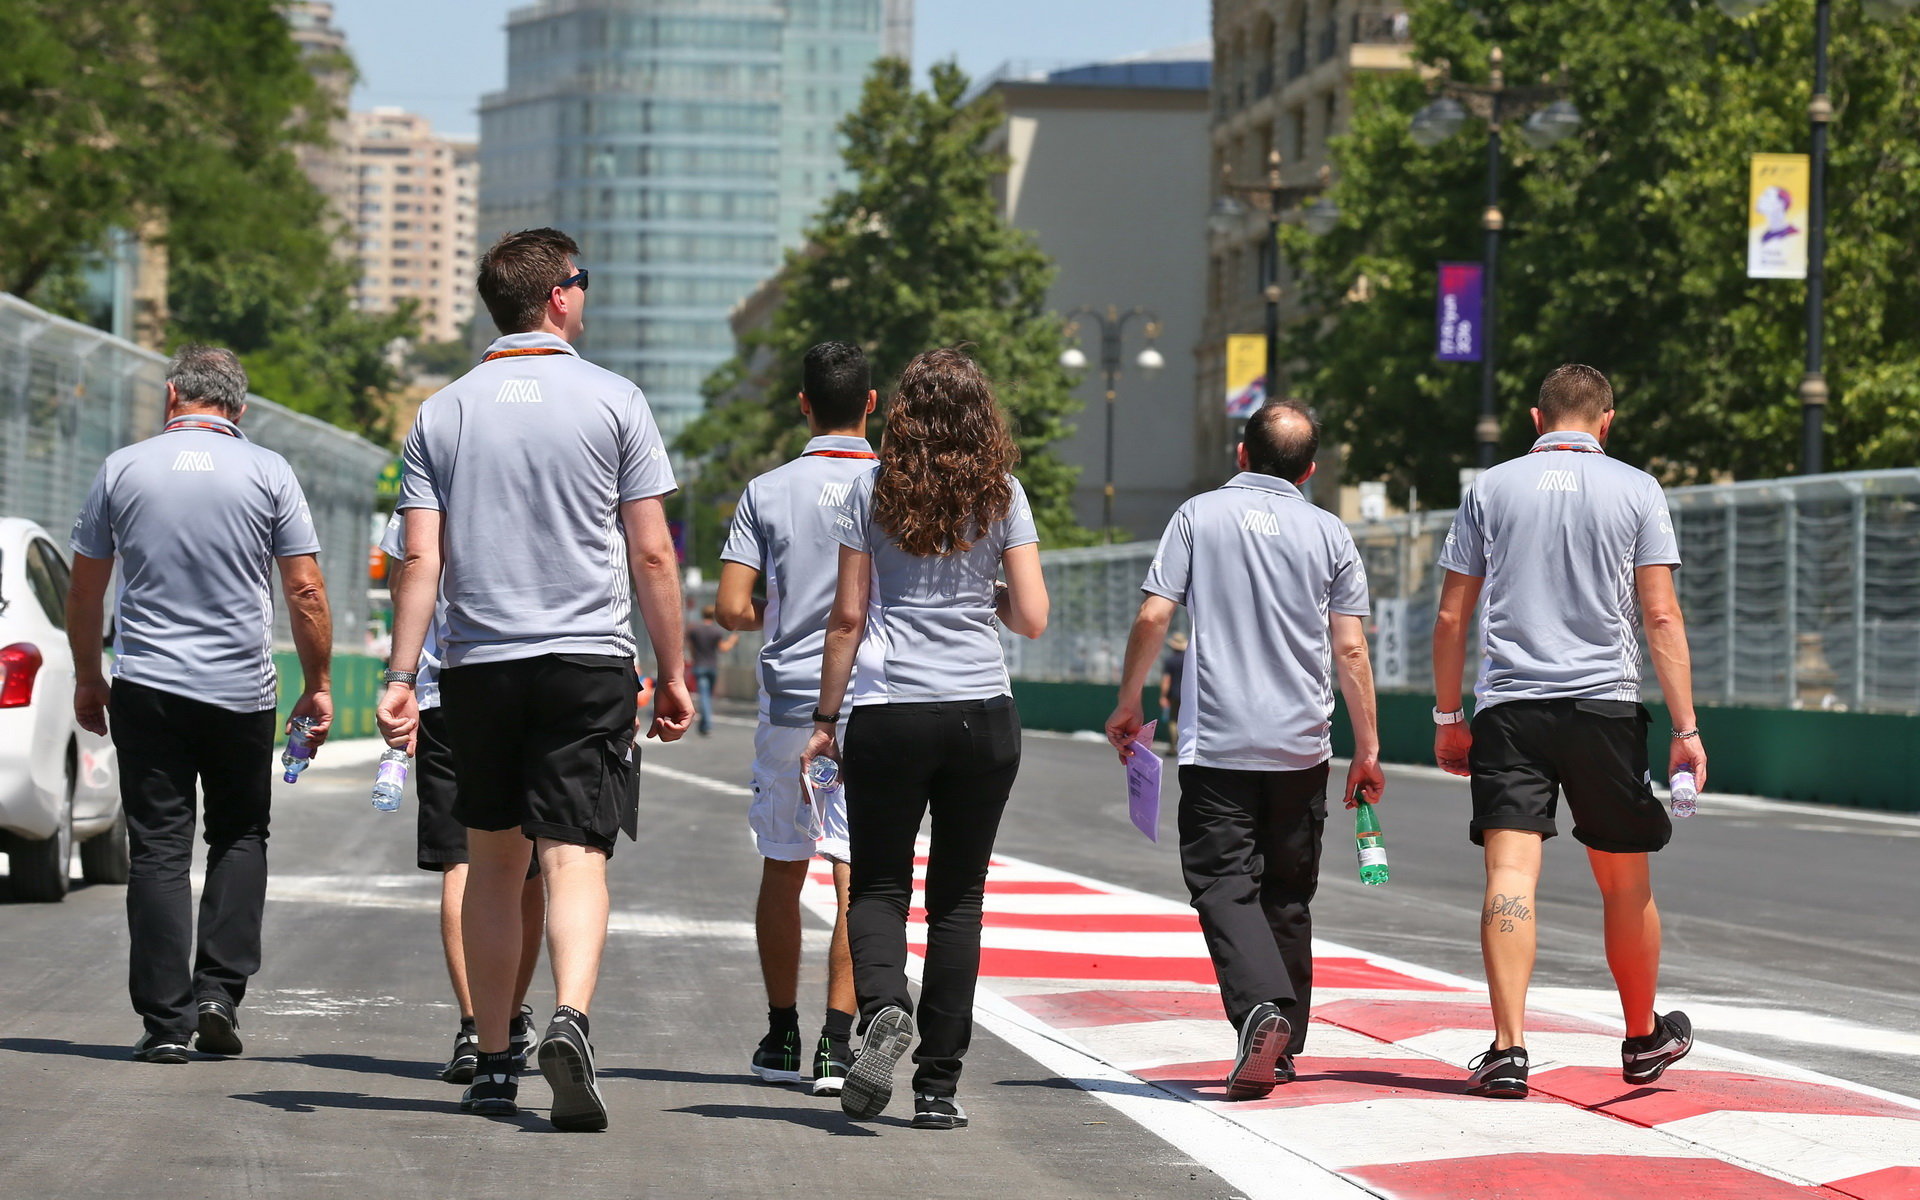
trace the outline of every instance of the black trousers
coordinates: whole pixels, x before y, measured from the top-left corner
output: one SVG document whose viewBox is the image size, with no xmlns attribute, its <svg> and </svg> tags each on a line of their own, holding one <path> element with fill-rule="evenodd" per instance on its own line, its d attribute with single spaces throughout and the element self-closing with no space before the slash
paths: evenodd
<svg viewBox="0 0 1920 1200">
<path fill-rule="evenodd" d="M 1256 1004 L 1276 1002 L 1293 1026 L 1287 1053 L 1298 1054 L 1304 1045 L 1311 999 L 1312 969 L 1310 903 L 1317 887 L 1329 768 L 1323 764 L 1303 771 L 1265 771 L 1183 766 L 1178 771 L 1182 791 L 1178 819 L 1183 874 L 1213 961 L 1227 1016 L 1237 1028 Z"/>
<path fill-rule="evenodd" d="M 223 999 L 237 1006 L 261 960 L 261 928 L 266 888 L 272 757 L 277 725 L 273 709 L 245 714 L 124 680 L 113 683 L 109 714 L 129 832 L 131 865 L 126 898 L 130 939 L 129 992 L 148 1032 L 184 1040 L 196 1026 L 198 999 Z M 196 818 L 195 781 L 202 792 L 208 853 L 196 942 L 189 875 Z"/>
<path fill-rule="evenodd" d="M 953 1096 L 972 1033 L 973 1002 L 979 967 L 984 887 L 998 826 L 1019 768 L 1021 746 L 1018 714 L 1008 696 L 985 700 L 855 707 L 849 722 L 843 761 L 851 852 L 848 928 L 862 1027 L 884 1006 L 914 1010 L 905 969 L 915 841 L 925 815 L 932 817 L 926 887 L 927 941 L 917 1028 L 915 1092 Z"/>
</svg>

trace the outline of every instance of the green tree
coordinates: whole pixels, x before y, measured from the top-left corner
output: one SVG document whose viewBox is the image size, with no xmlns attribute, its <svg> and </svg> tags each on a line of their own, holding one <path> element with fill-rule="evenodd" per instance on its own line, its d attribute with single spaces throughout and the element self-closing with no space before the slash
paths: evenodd
<svg viewBox="0 0 1920 1200">
<path fill-rule="evenodd" d="M 1789 474 L 1797 461 L 1804 290 L 1798 282 L 1745 278 L 1748 155 L 1805 151 L 1812 54 L 1812 0 L 1779 0 L 1745 21 L 1730 21 L 1708 0 L 1514 0 L 1477 11 L 1453 0 L 1418 0 L 1411 7 L 1417 61 L 1465 80 L 1485 80 L 1490 47 L 1501 46 L 1510 82 L 1555 72 L 1585 118 L 1579 134 L 1541 152 L 1526 147 L 1515 122 L 1504 131 L 1502 207 L 1511 234 L 1503 240 L 1499 287 L 1498 376 L 1503 456 L 1521 451 L 1533 436 L 1526 409 L 1541 376 L 1560 361 L 1588 361 L 1611 375 L 1623 410 L 1614 449 L 1673 482 Z M 1443 504 L 1456 495 L 1458 467 L 1471 464 L 1479 366 L 1435 362 L 1432 347 L 1435 264 L 1480 258 L 1485 126 L 1473 121 L 1462 135 L 1428 151 L 1410 141 L 1407 122 L 1430 94 L 1414 73 L 1361 80 L 1349 131 L 1333 145 L 1340 228 L 1322 240 L 1289 228 L 1285 244 L 1315 303 L 1334 318 L 1297 327 L 1297 390 L 1321 405 L 1335 434 L 1353 448 L 1349 469 Z M 1920 247 L 1910 235 L 1920 211 L 1920 20 L 1887 26 L 1863 19 L 1854 0 L 1840 0 L 1833 44 L 1827 331 L 1831 464 L 1835 470 L 1912 464 L 1920 439 Z"/>
<path fill-rule="evenodd" d="M 854 341 L 867 351 L 881 395 L 913 356 L 929 348 L 965 343 L 995 385 L 1023 457 L 1018 470 L 1046 545 L 1084 544 L 1092 538 L 1073 518 L 1070 501 L 1075 474 L 1050 448 L 1071 430 L 1065 421 L 1080 405 L 1058 360 L 1064 346 L 1061 323 L 1045 306 L 1054 269 L 1030 236 L 1001 218 L 993 184 L 1008 164 L 1003 156 L 982 152 L 983 141 L 1004 119 L 996 97 L 965 101 L 968 78 L 951 62 L 933 67 L 928 91 L 915 91 L 906 63 L 884 59 L 873 68 L 858 107 L 843 124 L 846 165 L 859 182 L 833 198 L 810 228 L 806 248 L 789 255 L 780 280 L 782 296 L 769 327 L 740 346 L 741 355 L 718 370 L 705 385 L 711 407 L 677 439 L 677 449 L 705 460 L 700 486 L 703 496 L 733 498 L 748 479 L 797 453 L 807 437 L 795 403 L 805 350 L 824 339 Z"/>
</svg>

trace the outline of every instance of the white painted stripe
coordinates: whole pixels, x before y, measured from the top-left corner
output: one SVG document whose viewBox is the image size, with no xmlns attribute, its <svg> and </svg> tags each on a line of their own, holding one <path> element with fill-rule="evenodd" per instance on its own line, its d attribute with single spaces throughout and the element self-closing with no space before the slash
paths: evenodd
<svg viewBox="0 0 1920 1200">
<path fill-rule="evenodd" d="M 749 797 L 753 794 L 751 788 L 701 775 L 660 765 L 642 754 L 642 776 L 657 775 L 663 778 L 732 796 Z"/>
<path fill-rule="evenodd" d="M 1618 1155 L 1651 1158 L 1695 1157 L 1695 1152 L 1679 1142 L 1634 1125 L 1565 1104 L 1471 1099 L 1395 1099 L 1250 1110 L 1223 1103 L 1207 1105 L 1315 1162 L 1337 1169 L 1522 1153 L 1533 1154 Z"/>
<path fill-rule="evenodd" d="M 982 934 L 982 947 L 990 950 L 1064 953 L 1108 959 L 1210 959 L 1204 939 L 1197 933 L 1123 932 L 1049 930 L 987 925 Z M 990 908 L 998 897 L 988 897 Z"/>
<path fill-rule="evenodd" d="M 1187 1019 L 1121 1023 L 1068 1029 L 1072 1037 L 1099 1058 L 1131 1072 L 1184 1063 L 1214 1062 L 1232 1059 L 1237 1049 L 1232 1025 L 1222 1017 L 1214 1020 Z M 1409 1055 L 1393 1044 L 1321 1023 L 1311 1025 L 1301 1063 L 1311 1070 L 1310 1060 L 1318 1058 L 1405 1058 Z"/>
<path fill-rule="evenodd" d="M 1696 1030 L 1709 1030 L 1716 1034 L 1739 1033 L 1814 1045 L 1868 1045 L 1876 1053 L 1920 1057 L 1920 1033 L 1884 1029 L 1823 1014 L 1759 1004 L 1743 1005 L 1697 999 L 1684 993 L 1663 994 L 1663 1007 L 1680 1007 L 1693 1020 Z M 1529 995 L 1555 1008 L 1578 1011 L 1612 1023 L 1619 1007 L 1616 993 L 1606 989 L 1534 988 Z"/>
<path fill-rule="evenodd" d="M 1796 1178 L 1822 1184 L 1896 1166 L 1920 1166 L 1920 1122 L 1891 1117 L 1720 1111 L 1660 1125 L 1660 1132 L 1697 1144 L 1716 1155 L 1762 1162 Z"/>
<path fill-rule="evenodd" d="M 1621 1039 L 1611 1033 L 1529 1032 L 1526 1037 L 1531 1070 L 1536 1073 L 1559 1067 L 1584 1067 L 1616 1072 L 1621 1068 Z M 1464 1067 L 1469 1060 L 1488 1049 L 1492 1025 L 1490 1015 L 1474 1027 L 1441 1030 L 1405 1039 L 1397 1044 L 1407 1051 Z M 1723 1056 L 1716 1048 L 1696 1046 L 1687 1058 L 1669 1068 L 1676 1072 L 1692 1070 L 1751 1071 L 1744 1065 Z"/>
</svg>

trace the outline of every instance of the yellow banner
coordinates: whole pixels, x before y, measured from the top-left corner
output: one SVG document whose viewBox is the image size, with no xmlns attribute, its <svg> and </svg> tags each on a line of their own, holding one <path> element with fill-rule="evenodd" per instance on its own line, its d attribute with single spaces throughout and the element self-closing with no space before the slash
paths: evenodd
<svg viewBox="0 0 1920 1200">
<path fill-rule="evenodd" d="M 1807 272 L 1807 238 L 1810 173 L 1808 156 L 1797 154 L 1755 154 L 1751 156 L 1749 205 L 1748 274 L 1750 278 L 1805 279 Z"/>
<path fill-rule="evenodd" d="M 1252 415 L 1267 399 L 1265 374 L 1266 338 L 1261 335 L 1230 335 L 1227 340 L 1225 360 L 1225 399 L 1227 415 L 1231 418 L 1243 419 Z"/>
</svg>

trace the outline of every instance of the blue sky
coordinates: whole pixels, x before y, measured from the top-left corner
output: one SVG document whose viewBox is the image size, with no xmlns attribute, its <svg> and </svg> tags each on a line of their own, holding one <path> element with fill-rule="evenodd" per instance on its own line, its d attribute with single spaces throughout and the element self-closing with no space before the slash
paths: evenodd
<svg viewBox="0 0 1920 1200">
<path fill-rule="evenodd" d="M 441 133 L 476 134 L 478 97 L 501 86 L 505 71 L 504 28 L 507 13 L 526 0 L 336 0 L 336 21 L 345 31 L 362 77 L 353 99 L 355 109 L 395 104 L 427 115 Z M 1102 60 L 1208 38 L 1209 0 L 916 0 L 915 67 L 923 69 L 933 61 L 955 57 L 970 74 L 979 75 L 1013 59 L 1076 63 Z"/>
</svg>

